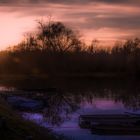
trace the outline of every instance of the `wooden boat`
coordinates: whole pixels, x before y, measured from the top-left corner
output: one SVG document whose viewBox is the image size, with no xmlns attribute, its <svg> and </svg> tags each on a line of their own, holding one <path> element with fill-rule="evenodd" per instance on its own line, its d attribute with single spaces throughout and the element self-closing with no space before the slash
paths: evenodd
<svg viewBox="0 0 140 140">
<path fill-rule="evenodd" d="M 110 115 L 105 114 L 102 114 L 98 115 L 80 115 L 79 118 L 79 125 L 81 128 L 85 128 L 89 129 L 94 126 L 105 125 L 119 125 L 121 124 L 126 125 L 126 124 L 128 125 L 135 124 L 140 122 L 140 117 L 139 115 L 125 114 L 108 114 Z"/>
<path fill-rule="evenodd" d="M 92 134 L 101 135 L 140 135 L 140 126 L 133 125 L 129 126 L 131 125 L 95 125 L 97 126 L 93 126 L 91 129 Z"/>
</svg>

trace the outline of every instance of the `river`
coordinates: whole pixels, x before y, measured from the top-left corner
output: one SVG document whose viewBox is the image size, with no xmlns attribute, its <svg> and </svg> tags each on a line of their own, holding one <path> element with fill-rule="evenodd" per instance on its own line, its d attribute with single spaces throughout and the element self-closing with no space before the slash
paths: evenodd
<svg viewBox="0 0 140 140">
<path fill-rule="evenodd" d="M 25 111 L 21 113 L 24 119 L 30 120 L 40 125 L 51 129 L 55 133 L 63 135 L 68 138 L 72 140 L 140 140 L 140 135 L 135 136 L 127 135 L 98 135 L 92 134 L 89 129 L 81 129 L 78 124 L 78 120 L 80 115 L 111 114 L 124 114 L 133 113 L 140 114 L 140 84 L 132 81 L 126 83 L 120 80 L 116 82 L 112 81 L 107 82 L 97 81 L 92 82 L 88 80 L 83 83 L 78 81 L 74 82 L 64 82 L 63 84 L 59 83 L 59 87 L 55 87 L 62 90 L 55 90 L 54 92 L 50 91 L 48 92 L 44 90 L 43 93 L 39 93 L 39 91 L 32 91 L 32 96 L 39 96 L 39 100 L 43 101 L 45 105 L 44 109 L 37 112 L 27 112 Z M 18 81 L 18 87 L 20 85 L 20 89 L 23 84 L 25 86 L 27 82 L 21 82 L 21 84 Z M 28 82 L 28 87 L 32 87 L 29 84 L 34 82 Z M 0 90 L 5 90 L 4 85 Z M 33 85 L 38 84 L 37 82 Z M 44 81 L 43 84 L 39 84 L 42 85 L 45 83 Z M 48 83 L 45 84 L 48 85 Z"/>
</svg>

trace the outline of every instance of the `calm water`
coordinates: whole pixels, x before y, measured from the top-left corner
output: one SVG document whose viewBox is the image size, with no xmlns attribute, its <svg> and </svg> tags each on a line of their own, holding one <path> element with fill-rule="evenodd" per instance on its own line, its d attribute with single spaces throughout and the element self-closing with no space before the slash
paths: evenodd
<svg viewBox="0 0 140 140">
<path fill-rule="evenodd" d="M 109 81 L 96 81 L 92 82 L 88 80 L 82 83 L 78 81 L 74 82 L 72 81 L 68 82 L 68 81 L 62 83 L 56 84 L 55 87 L 59 89 L 65 89 L 59 91 L 38 93 L 34 93 L 28 97 L 32 98 L 32 96 L 38 98 L 44 102 L 45 108 L 38 113 L 28 113 L 24 112 L 23 115 L 24 118 L 33 121 L 39 125 L 52 129 L 54 133 L 61 134 L 73 140 L 140 140 L 140 136 L 118 136 L 120 135 L 112 136 L 94 135 L 88 130 L 79 128 L 78 121 L 79 115 L 86 114 L 124 114 L 127 112 L 132 112 L 140 114 L 140 83 L 135 83 L 131 81 L 126 83 L 120 80 L 114 82 L 113 80 Z M 27 83 L 28 88 L 34 87 L 38 87 L 38 84 L 41 88 L 49 84 L 44 81 L 42 85 L 40 81 L 37 83 L 30 82 L 28 81 L 16 82 L 16 87 L 21 88 L 25 88 Z M 3 86 L 0 89 L 2 91 L 8 89 Z M 53 81 L 49 87 L 55 84 Z M 34 83 L 31 86 L 30 83 Z"/>
<path fill-rule="evenodd" d="M 39 124 L 40 125 L 51 128 L 55 133 L 62 134 L 67 137 L 73 140 L 126 140 L 139 140 L 140 136 L 122 136 L 117 135 L 115 136 L 111 136 L 95 135 L 91 134 L 90 130 L 83 129 L 79 128 L 78 123 L 78 119 L 79 115 L 84 114 L 124 114 L 128 112 L 132 112 L 140 114 L 140 97 L 139 93 L 131 93 L 130 94 L 131 90 L 127 91 L 122 89 L 118 90 L 103 89 L 99 91 L 87 91 L 81 92 L 67 93 L 60 95 L 56 93 L 51 95 L 50 98 L 47 98 L 48 105 L 49 109 L 44 110 L 44 113 L 23 113 L 23 117 L 27 119 L 31 120 Z"/>
</svg>

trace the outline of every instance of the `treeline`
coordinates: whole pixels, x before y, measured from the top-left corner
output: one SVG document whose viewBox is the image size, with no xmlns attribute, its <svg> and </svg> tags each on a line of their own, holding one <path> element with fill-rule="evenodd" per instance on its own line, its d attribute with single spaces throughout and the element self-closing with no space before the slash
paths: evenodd
<svg viewBox="0 0 140 140">
<path fill-rule="evenodd" d="M 86 45 L 80 38 L 79 33 L 74 31 L 70 28 L 60 22 L 47 22 L 49 23 L 39 21 L 36 33 L 28 34 L 24 41 L 23 41 L 17 45 L 12 47 L 5 51 L 0 52 L 0 74 L 11 74 L 16 75 L 20 74 L 31 75 L 37 75 L 46 74 L 50 76 L 59 75 L 67 76 L 74 75 L 95 75 L 93 76 L 100 75 L 116 75 L 136 76 L 140 76 L 140 39 L 137 38 L 129 40 L 123 43 L 117 43 L 113 48 L 106 50 L 108 49 L 99 48 L 98 41 L 94 40 L 90 45 Z"/>
</svg>

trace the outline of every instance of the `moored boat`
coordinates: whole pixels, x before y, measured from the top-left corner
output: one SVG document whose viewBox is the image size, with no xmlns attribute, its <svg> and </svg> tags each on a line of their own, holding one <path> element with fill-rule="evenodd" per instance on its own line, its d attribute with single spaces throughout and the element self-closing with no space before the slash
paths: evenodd
<svg viewBox="0 0 140 140">
<path fill-rule="evenodd" d="M 92 134 L 101 135 L 140 135 L 140 126 L 134 125 L 129 126 L 131 125 L 95 125 L 97 126 L 93 126 L 91 129 Z"/>
<path fill-rule="evenodd" d="M 135 124 L 140 122 L 140 117 L 139 115 L 121 114 L 101 114 L 99 115 L 80 115 L 79 118 L 79 125 L 81 128 L 85 128 L 89 129 L 94 126 L 97 126 L 102 124 L 103 125 L 117 125 L 117 126 L 121 124 L 126 125 L 130 125 Z"/>
</svg>

